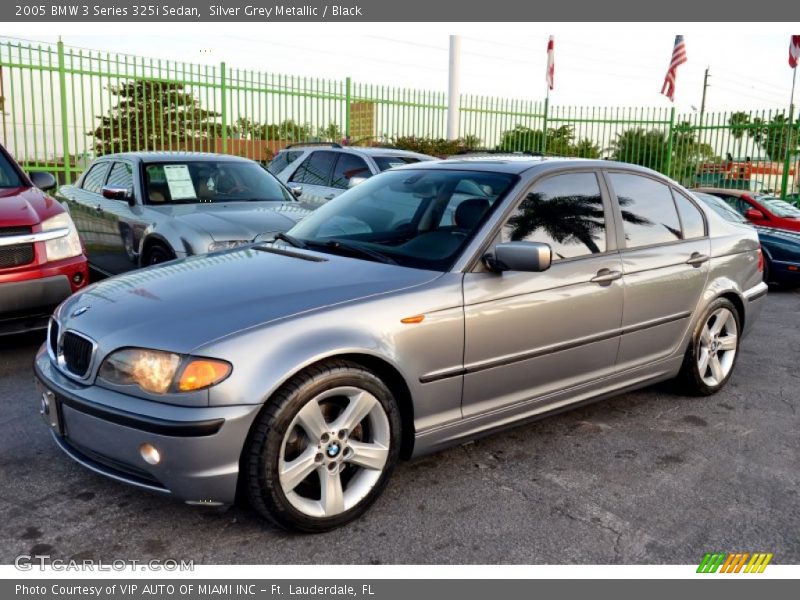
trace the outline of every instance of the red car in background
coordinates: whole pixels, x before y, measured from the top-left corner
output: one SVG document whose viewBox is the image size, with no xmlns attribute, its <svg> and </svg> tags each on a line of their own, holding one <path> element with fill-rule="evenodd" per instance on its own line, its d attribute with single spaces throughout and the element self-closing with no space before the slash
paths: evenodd
<svg viewBox="0 0 800 600">
<path fill-rule="evenodd" d="M 755 225 L 800 232 L 800 209 L 788 202 L 776 197 L 756 194 L 750 191 L 720 188 L 703 187 L 695 190 L 716 196 L 724 200 L 749 221 Z"/>
<path fill-rule="evenodd" d="M 85 286 L 88 280 L 87 262 L 79 236 L 69 215 L 60 204 L 44 191 L 56 188 L 56 179 L 50 173 L 38 172 L 27 175 L 1 145 L 0 147 L 0 336 L 46 327 L 50 315 L 55 306 L 74 292 Z"/>
</svg>

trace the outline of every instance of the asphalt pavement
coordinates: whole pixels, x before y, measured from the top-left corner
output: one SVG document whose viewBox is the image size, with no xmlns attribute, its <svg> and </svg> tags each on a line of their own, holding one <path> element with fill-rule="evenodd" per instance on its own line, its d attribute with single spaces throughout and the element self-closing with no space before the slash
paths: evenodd
<svg viewBox="0 0 800 600">
<path fill-rule="evenodd" d="M 217 510 L 192 507 L 99 477 L 75 464 L 57 449 L 39 416 L 31 365 L 42 334 L 0 339 L 0 563 L 9 564 L 19 554 L 46 554 L 58 559 L 147 560 L 152 558 L 193 560 L 199 564 L 345 563 L 384 564 L 516 563 L 531 564 L 698 564 L 705 551 L 773 552 L 775 564 L 800 564 L 800 292 L 772 291 L 752 334 L 744 341 L 736 371 L 726 389 L 711 398 L 678 396 L 669 385 L 660 385 L 607 400 L 399 466 L 385 494 L 361 520 L 343 529 L 316 536 L 287 533 L 264 523 L 248 508 Z"/>
</svg>

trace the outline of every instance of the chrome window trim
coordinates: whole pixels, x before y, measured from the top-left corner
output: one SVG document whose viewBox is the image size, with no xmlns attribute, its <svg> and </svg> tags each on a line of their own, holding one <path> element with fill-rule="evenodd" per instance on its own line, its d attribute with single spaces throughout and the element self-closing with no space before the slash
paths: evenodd
<svg viewBox="0 0 800 600">
<path fill-rule="evenodd" d="M 59 228 L 57 229 L 27 234 L 7 236 L 0 236 L 0 247 L 28 244 L 32 244 L 38 242 L 43 242 L 67 236 L 70 232 L 70 228 Z"/>
</svg>

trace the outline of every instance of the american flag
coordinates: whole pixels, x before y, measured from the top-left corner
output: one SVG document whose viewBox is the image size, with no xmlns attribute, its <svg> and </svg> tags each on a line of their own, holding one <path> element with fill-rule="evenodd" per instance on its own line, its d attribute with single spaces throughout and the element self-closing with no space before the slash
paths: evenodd
<svg viewBox="0 0 800 600">
<path fill-rule="evenodd" d="M 677 67 L 686 62 L 687 58 L 683 35 L 676 35 L 671 61 L 662 87 L 661 94 L 665 94 L 671 101 L 674 101 L 676 75 Z"/>
<path fill-rule="evenodd" d="M 800 35 L 792 35 L 790 40 L 789 57 L 789 64 L 791 68 L 796 68 L 800 59 Z"/>
<path fill-rule="evenodd" d="M 546 80 L 549 90 L 554 90 L 554 37 L 551 35 L 548 42 L 547 49 L 547 63 Z"/>
</svg>

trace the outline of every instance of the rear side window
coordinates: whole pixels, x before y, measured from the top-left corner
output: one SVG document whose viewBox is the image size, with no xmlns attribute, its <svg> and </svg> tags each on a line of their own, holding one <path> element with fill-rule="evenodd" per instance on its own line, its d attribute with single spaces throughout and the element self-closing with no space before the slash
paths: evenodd
<svg viewBox="0 0 800 600">
<path fill-rule="evenodd" d="M 302 151 L 283 151 L 276 155 L 273 159 L 267 166 L 267 170 L 273 174 L 277 174 L 284 170 L 289 165 L 302 155 Z"/>
<path fill-rule="evenodd" d="M 293 182 L 324 186 L 329 186 L 331 168 L 337 156 L 336 153 L 325 151 L 317 151 L 310 154 L 300 166 L 291 178 Z"/>
<path fill-rule="evenodd" d="M 355 177 L 362 178 L 367 178 L 372 175 L 364 160 L 356 155 L 345 153 L 341 153 L 339 157 L 335 168 L 333 174 L 331 185 L 336 188 L 345 189 L 349 186 L 350 180 Z"/>
<path fill-rule="evenodd" d="M 119 162 L 115 162 L 109 175 L 107 185 L 110 186 L 126 189 L 129 195 L 133 193 L 133 182 L 132 167 L 127 163 Z"/>
<path fill-rule="evenodd" d="M 689 200 L 679 192 L 673 189 L 673 194 L 681 222 L 684 239 L 693 239 L 700 238 L 705 236 L 705 224 L 703 216 L 699 209 Z"/>
<path fill-rule="evenodd" d="M 100 193 L 106 179 L 110 163 L 106 162 L 101 162 L 92 166 L 84 178 L 81 186 L 85 191 L 93 193 Z"/>
<path fill-rule="evenodd" d="M 649 178 L 633 174 L 611 173 L 610 179 L 618 200 L 622 214 L 623 226 L 627 247 L 632 248 L 670 242 L 683 239 L 680 222 L 670 188 L 666 185 Z"/>
<path fill-rule="evenodd" d="M 606 251 L 606 226 L 603 202 L 597 178 L 594 173 L 571 173 L 551 177 L 535 184 L 508 220 L 502 230 L 502 241 L 527 241 L 544 242 L 551 246 L 554 260 L 580 257 Z"/>
<path fill-rule="evenodd" d="M 373 159 L 381 172 L 389 169 L 407 164 L 411 164 L 420 162 L 418 158 L 413 157 L 395 156 L 372 156 Z"/>
</svg>

